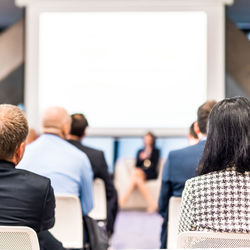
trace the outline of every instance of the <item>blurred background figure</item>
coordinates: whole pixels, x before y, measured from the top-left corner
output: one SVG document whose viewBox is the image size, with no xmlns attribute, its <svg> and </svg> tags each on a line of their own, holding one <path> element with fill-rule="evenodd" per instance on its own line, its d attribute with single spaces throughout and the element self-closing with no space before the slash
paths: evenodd
<svg viewBox="0 0 250 250">
<path fill-rule="evenodd" d="M 170 151 L 166 162 L 164 166 L 161 187 L 160 195 L 158 203 L 159 205 L 159 213 L 164 219 L 162 226 L 161 236 L 161 249 L 165 249 L 167 244 L 168 219 L 168 215 L 169 201 L 172 196 L 177 197 L 181 197 L 185 185 L 185 181 L 195 176 L 196 171 L 198 164 L 203 152 L 206 140 L 207 132 L 207 123 L 209 115 L 213 107 L 216 103 L 216 101 L 207 101 L 202 105 L 198 108 L 197 117 L 197 122 L 194 123 L 194 129 L 200 141 L 195 145 L 190 146 L 177 150 Z"/>
<path fill-rule="evenodd" d="M 119 201 L 120 208 L 124 205 L 128 200 L 131 194 L 136 187 L 139 191 L 143 196 L 147 203 L 147 212 L 151 213 L 157 211 L 157 205 L 155 201 L 154 201 L 145 184 L 146 180 L 156 179 L 158 175 L 158 171 L 157 167 L 159 162 L 160 152 L 155 146 L 155 142 L 156 138 L 150 131 L 144 135 L 144 148 L 139 150 L 137 153 L 135 170 L 134 170 L 131 181 L 126 193 L 124 195 Z"/>
<path fill-rule="evenodd" d="M 190 146 L 197 144 L 200 140 L 196 132 L 195 131 L 194 127 L 195 123 L 196 122 L 193 122 L 190 127 L 189 129 L 188 140 Z"/>
<path fill-rule="evenodd" d="M 81 141 L 85 137 L 86 133 L 86 129 L 88 126 L 88 122 L 86 118 L 83 114 L 72 114 L 71 116 L 72 120 L 70 133 L 68 137 L 68 141 L 79 149 L 86 154 L 90 161 L 91 165 L 94 175 L 94 179 L 99 178 L 103 180 L 105 185 L 106 194 L 107 202 L 107 232 L 109 236 L 113 233 L 115 220 L 118 210 L 117 192 L 116 191 L 112 180 L 108 172 L 108 167 L 104 156 L 104 152 L 99 150 L 82 145 Z"/>
<path fill-rule="evenodd" d="M 26 139 L 26 144 L 29 144 L 36 140 L 39 136 L 35 129 L 31 128 L 30 127 L 28 135 Z"/>
</svg>

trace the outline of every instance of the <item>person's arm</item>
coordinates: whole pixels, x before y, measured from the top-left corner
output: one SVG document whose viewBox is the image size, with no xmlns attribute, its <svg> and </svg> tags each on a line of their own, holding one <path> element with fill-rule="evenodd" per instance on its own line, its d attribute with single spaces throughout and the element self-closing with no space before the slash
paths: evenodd
<svg viewBox="0 0 250 250">
<path fill-rule="evenodd" d="M 106 194 L 108 200 L 112 198 L 115 194 L 116 196 L 116 191 L 112 180 L 110 174 L 109 176 L 108 168 L 104 155 L 104 154 L 101 150 L 99 157 L 99 163 L 101 167 L 100 169 L 97 177 L 102 178 L 105 184 Z"/>
<path fill-rule="evenodd" d="M 151 165 L 155 167 L 156 168 L 157 168 L 160 156 L 160 152 L 158 148 L 157 150 L 156 147 L 152 152 L 150 159 L 151 161 Z"/>
<path fill-rule="evenodd" d="M 93 206 L 93 173 L 90 162 L 86 155 L 84 155 L 85 158 L 83 162 L 83 166 L 81 174 L 80 187 L 80 200 L 81 202 L 83 215 L 86 215 L 92 210 Z"/>
<path fill-rule="evenodd" d="M 193 204 L 192 189 L 191 181 L 187 180 L 185 186 L 182 196 L 181 212 L 180 216 L 179 225 L 178 229 L 179 233 L 187 231 L 192 231 L 192 227 L 194 226 L 193 213 L 194 212 L 192 204 Z"/>
<path fill-rule="evenodd" d="M 47 230 L 53 227 L 55 222 L 55 198 L 53 188 L 52 188 L 50 180 L 49 179 L 45 193 L 43 209 L 42 214 L 41 220 L 41 224 L 40 231 Z"/>
<path fill-rule="evenodd" d="M 142 151 L 143 150 L 139 150 L 136 155 L 136 167 L 141 167 L 143 161 L 140 159 L 140 154 Z"/>
<path fill-rule="evenodd" d="M 160 194 L 158 202 L 158 210 L 160 215 L 165 218 L 167 216 L 168 212 L 168 208 L 169 200 L 172 195 L 171 180 L 171 174 L 170 176 L 171 168 L 171 159 L 170 155 L 169 155 L 166 162 L 164 166 L 162 178 L 162 180 Z"/>
</svg>

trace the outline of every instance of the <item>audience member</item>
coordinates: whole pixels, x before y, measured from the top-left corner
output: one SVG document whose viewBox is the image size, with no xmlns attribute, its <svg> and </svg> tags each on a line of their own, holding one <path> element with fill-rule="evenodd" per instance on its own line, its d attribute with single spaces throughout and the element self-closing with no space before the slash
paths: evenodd
<svg viewBox="0 0 250 250">
<path fill-rule="evenodd" d="M 27 226 L 32 228 L 38 233 L 39 241 L 41 249 L 52 250 L 59 250 L 64 249 L 62 246 L 48 231 L 54 224 L 55 220 L 54 216 L 55 200 L 53 189 L 49 179 L 30 172 L 25 170 L 17 169 L 15 167 L 20 161 L 22 159 L 25 148 L 25 142 L 28 132 L 28 125 L 25 117 L 21 110 L 17 107 L 12 105 L 2 104 L 0 107 L 0 191 L 0 211 L 0 225 L 11 226 Z M 36 162 L 34 162 L 34 167 L 36 167 Z"/>
<path fill-rule="evenodd" d="M 71 118 L 66 111 L 66 110 L 60 107 L 50 107 L 44 113 L 42 119 L 42 135 L 35 141 L 27 146 L 23 159 L 18 166 L 19 168 L 28 170 L 47 177 L 51 179 L 52 185 L 56 193 L 67 194 L 72 194 L 77 196 L 80 198 L 82 207 L 83 214 L 86 215 L 90 212 L 93 206 L 92 181 L 92 175 L 93 175 L 90 163 L 87 156 L 65 140 L 64 140 L 69 133 L 71 124 Z"/>
<path fill-rule="evenodd" d="M 194 127 L 195 123 L 196 122 L 193 122 L 190 127 L 189 129 L 188 140 L 190 146 L 197 144 L 199 142 L 199 138 L 196 132 L 195 131 Z"/>
<path fill-rule="evenodd" d="M 181 149 L 169 152 L 168 158 L 165 164 L 163 171 L 162 181 L 160 195 L 158 204 L 159 206 L 159 212 L 164 219 L 162 226 L 161 237 L 161 249 L 166 249 L 167 237 L 168 209 L 169 201 L 171 196 L 181 197 L 184 187 L 186 180 L 191 178 L 195 176 L 195 172 L 202 154 L 204 148 L 206 137 L 207 122 L 209 114 L 211 110 L 216 103 L 215 101 L 208 101 L 199 107 L 197 115 L 197 121 L 194 125 L 194 129 L 200 140 L 198 144 Z"/>
<path fill-rule="evenodd" d="M 245 233 L 250 233 L 249 206 L 250 208 L 250 115 L 250 102 L 247 98 L 241 97 L 237 97 L 224 100 L 215 105 L 209 117 L 208 128 L 208 135 L 203 155 L 199 165 L 199 176 L 187 181 L 185 187 L 183 194 L 181 214 L 179 228 L 179 232 L 190 231 L 205 231 L 222 232 Z"/>
<path fill-rule="evenodd" d="M 26 144 L 29 144 L 36 140 L 39 136 L 36 131 L 35 129 L 31 128 L 29 128 L 28 136 L 27 136 L 26 140 Z"/>
<path fill-rule="evenodd" d="M 160 155 L 160 151 L 155 146 L 155 137 L 150 131 L 144 135 L 144 148 L 139 150 L 137 153 L 136 162 L 136 167 L 133 173 L 131 182 L 124 196 L 119 201 L 121 208 L 127 202 L 131 194 L 136 187 L 143 196 L 147 202 L 148 206 L 147 211 L 151 213 L 157 210 L 157 205 L 153 199 L 145 184 L 146 180 L 156 179 L 158 175 L 158 163 Z"/>
<path fill-rule="evenodd" d="M 112 235 L 114 228 L 114 224 L 118 209 L 117 194 L 112 180 L 108 172 L 108 167 L 104 155 L 103 151 L 98 150 L 82 145 L 81 141 L 85 137 L 86 133 L 86 129 L 88 125 L 88 121 L 83 114 L 71 114 L 72 121 L 70 133 L 68 137 L 68 141 L 82 151 L 87 155 L 90 161 L 94 175 L 94 178 L 99 178 L 103 180 L 105 184 L 107 203 L 107 229 L 108 235 Z"/>
</svg>

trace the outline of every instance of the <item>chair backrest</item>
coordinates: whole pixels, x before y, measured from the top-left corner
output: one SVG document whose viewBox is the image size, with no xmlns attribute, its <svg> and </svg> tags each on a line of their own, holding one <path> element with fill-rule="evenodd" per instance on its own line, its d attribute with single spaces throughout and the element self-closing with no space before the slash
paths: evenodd
<svg viewBox="0 0 250 250">
<path fill-rule="evenodd" d="M 56 201 L 55 218 L 55 225 L 50 231 L 58 240 L 62 242 L 63 246 L 66 248 L 83 248 L 83 224 L 81 204 L 79 198 L 73 195 L 63 195 L 55 194 Z"/>
<path fill-rule="evenodd" d="M 104 182 L 102 179 L 96 178 L 94 181 L 93 191 L 94 195 L 94 206 L 90 213 L 89 214 L 90 217 L 96 220 L 106 220 L 107 218 L 107 206 L 106 191 Z"/>
<path fill-rule="evenodd" d="M 207 232 L 202 232 L 194 231 L 190 232 L 184 232 L 178 235 L 177 247 L 180 248 L 226 248 L 250 248 L 250 234 L 236 233 L 227 233 Z"/>
<path fill-rule="evenodd" d="M 173 249 L 177 247 L 178 228 L 180 215 L 181 203 L 181 197 L 171 197 L 169 202 L 168 219 L 168 236 L 167 245 L 169 249 Z"/>
<path fill-rule="evenodd" d="M 20 226 L 0 226 L 0 249 L 3 250 L 40 250 L 40 249 L 36 232 L 32 229 L 28 227 Z"/>
</svg>

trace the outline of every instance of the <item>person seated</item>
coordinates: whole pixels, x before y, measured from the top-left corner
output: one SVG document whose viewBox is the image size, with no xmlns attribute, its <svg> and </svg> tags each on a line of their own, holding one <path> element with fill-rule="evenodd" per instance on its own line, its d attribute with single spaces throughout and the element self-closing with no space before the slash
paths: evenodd
<svg viewBox="0 0 250 250">
<path fill-rule="evenodd" d="M 170 151 L 163 170 L 162 180 L 159 200 L 158 203 L 159 209 L 159 213 L 164 219 L 162 226 L 160 240 L 161 238 L 161 244 L 160 248 L 165 250 L 167 243 L 168 219 L 169 200 L 172 196 L 181 197 L 184 187 L 186 180 L 187 180 L 195 176 L 196 172 L 196 169 L 201 158 L 205 143 L 207 131 L 207 125 L 208 117 L 213 107 L 217 103 L 214 101 L 207 101 L 198 108 L 197 117 L 197 122 L 194 123 L 194 129 L 200 140 L 198 144 L 191 146 L 186 147 L 181 149 Z"/>
<path fill-rule="evenodd" d="M 250 130 L 250 102 L 247 98 L 241 97 L 235 97 L 222 100 L 214 106 L 209 117 L 208 126 L 208 134 L 203 155 L 199 164 L 199 169 L 198 176 L 187 181 L 185 187 L 183 194 L 179 227 L 179 232 L 192 231 L 202 231 L 242 233 L 250 233 L 249 207 L 250 207 Z"/>
<path fill-rule="evenodd" d="M 189 129 L 188 140 L 190 146 L 194 145 L 198 143 L 199 143 L 200 140 L 195 130 L 194 125 L 195 127 L 195 122 L 193 122 L 190 127 Z"/>
<path fill-rule="evenodd" d="M 132 179 L 127 191 L 123 197 L 119 201 L 121 208 L 127 202 L 131 194 L 136 187 L 139 191 L 143 196 L 147 203 L 147 212 L 152 213 L 157 210 L 157 204 L 153 199 L 145 184 L 146 181 L 158 178 L 158 164 L 160 155 L 160 151 L 155 146 L 155 137 L 150 131 L 144 135 L 144 148 L 139 150 L 137 153 L 135 170 L 132 175 Z"/>
<path fill-rule="evenodd" d="M 36 140 L 39 136 L 35 129 L 31 128 L 29 128 L 28 136 L 27 136 L 26 140 L 26 144 L 29 144 Z"/>
<path fill-rule="evenodd" d="M 0 225 L 5 226 L 26 226 L 34 229 L 37 233 L 41 250 L 63 250 L 62 244 L 55 239 L 48 231 L 48 229 L 52 228 L 55 222 L 54 212 L 55 206 L 55 199 L 53 189 L 49 179 L 25 170 L 17 169 L 16 166 L 21 160 L 23 156 L 25 148 L 25 140 L 28 134 L 28 123 L 22 111 L 16 106 L 5 104 L 1 104 L 0 107 L 0 201 Z M 36 167 L 36 162 L 34 162 L 34 167 Z"/>
<path fill-rule="evenodd" d="M 81 141 L 85 137 L 86 133 L 86 129 L 88 125 L 88 122 L 86 118 L 83 114 L 71 114 L 72 121 L 70 133 L 67 138 L 69 142 L 86 154 L 90 161 L 94 175 L 94 179 L 99 178 L 103 180 L 105 185 L 107 202 L 107 227 L 106 225 L 108 235 L 111 236 L 114 230 L 114 226 L 115 220 L 118 210 L 117 193 L 112 180 L 108 172 L 108 167 L 104 155 L 103 151 L 98 150 L 82 145 Z"/>
<path fill-rule="evenodd" d="M 83 215 L 87 215 L 93 207 L 93 172 L 88 157 L 83 153 L 65 140 L 69 133 L 71 124 L 71 118 L 63 107 L 51 107 L 46 109 L 42 118 L 42 135 L 37 139 L 26 147 L 26 151 L 22 160 L 18 166 L 21 169 L 25 169 L 30 171 L 50 178 L 52 186 L 57 194 L 70 194 L 78 196 L 80 198 Z"/>
</svg>

